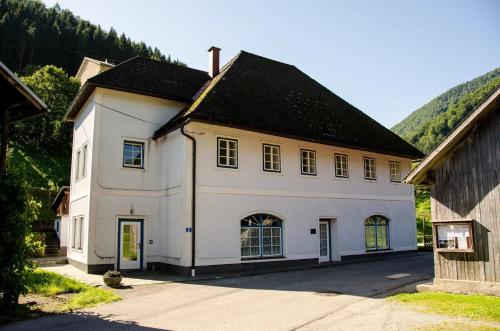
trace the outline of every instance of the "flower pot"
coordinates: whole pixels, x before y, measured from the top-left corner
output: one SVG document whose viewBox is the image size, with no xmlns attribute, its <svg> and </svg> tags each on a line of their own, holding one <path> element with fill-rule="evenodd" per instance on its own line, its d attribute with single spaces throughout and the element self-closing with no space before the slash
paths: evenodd
<svg viewBox="0 0 500 331">
<path fill-rule="evenodd" d="M 104 282 L 107 286 L 112 287 L 116 287 L 120 286 L 121 280 L 122 282 L 122 277 L 110 277 L 104 276 L 103 279 Z"/>
</svg>

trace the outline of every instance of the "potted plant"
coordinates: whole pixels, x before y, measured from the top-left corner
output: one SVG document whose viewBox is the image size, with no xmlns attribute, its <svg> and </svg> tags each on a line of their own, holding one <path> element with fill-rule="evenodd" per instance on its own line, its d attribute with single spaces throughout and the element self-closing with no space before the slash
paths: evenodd
<svg viewBox="0 0 500 331">
<path fill-rule="evenodd" d="M 110 287 L 119 287 L 122 280 L 122 276 L 121 272 L 112 270 L 110 270 L 106 272 L 103 277 L 103 280 L 106 285 Z"/>
</svg>

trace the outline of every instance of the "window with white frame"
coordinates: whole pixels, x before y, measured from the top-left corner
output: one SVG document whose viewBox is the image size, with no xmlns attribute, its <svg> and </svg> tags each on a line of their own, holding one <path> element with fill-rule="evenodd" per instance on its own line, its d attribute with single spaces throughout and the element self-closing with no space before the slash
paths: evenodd
<svg viewBox="0 0 500 331">
<path fill-rule="evenodd" d="M 144 142 L 124 141 L 123 148 L 123 166 L 126 167 L 139 168 L 144 169 Z"/>
<path fill-rule="evenodd" d="M 401 182 L 401 167 L 400 162 L 395 161 L 391 161 L 389 162 L 390 168 L 390 181 L 393 182 Z"/>
<path fill-rule="evenodd" d="M 76 182 L 80 177 L 80 167 L 81 151 L 79 148 L 76 153 L 75 162 L 75 168 L 74 170 L 75 178 L 74 178 Z"/>
<path fill-rule="evenodd" d="M 241 254 L 241 258 L 266 258 L 279 256 L 283 256 L 283 244 L 282 231 L 283 221 L 280 219 L 274 216 L 266 214 L 254 214 L 245 218 L 240 221 L 240 232 Z"/>
<path fill-rule="evenodd" d="M 364 167 L 365 179 L 372 180 L 376 180 L 376 166 L 375 159 L 373 158 L 368 157 L 364 157 Z"/>
<path fill-rule="evenodd" d="M 301 173 L 305 175 L 315 175 L 317 174 L 316 163 L 316 152 L 312 150 L 302 149 L 301 150 Z"/>
<path fill-rule="evenodd" d="M 334 155 L 335 161 L 335 176 L 337 177 L 344 178 L 348 178 L 349 176 L 349 166 L 348 155 L 344 154 L 335 153 Z"/>
<path fill-rule="evenodd" d="M 234 168 L 238 168 L 238 141 L 234 139 L 221 138 L 217 138 L 217 166 L 219 167 Z"/>
<path fill-rule="evenodd" d="M 77 216 L 72 218 L 72 236 L 71 241 L 72 239 L 71 246 L 72 248 L 78 250 L 82 250 L 83 246 L 84 221 L 84 217 L 82 216 Z"/>
<path fill-rule="evenodd" d="M 87 144 L 85 144 L 82 148 L 82 169 L 81 173 L 82 177 L 86 176 L 87 171 L 86 167 L 87 169 Z"/>
<path fill-rule="evenodd" d="M 276 145 L 267 144 L 263 144 L 263 169 L 264 171 L 275 172 L 280 172 L 281 170 L 280 150 L 280 146 Z"/>
</svg>

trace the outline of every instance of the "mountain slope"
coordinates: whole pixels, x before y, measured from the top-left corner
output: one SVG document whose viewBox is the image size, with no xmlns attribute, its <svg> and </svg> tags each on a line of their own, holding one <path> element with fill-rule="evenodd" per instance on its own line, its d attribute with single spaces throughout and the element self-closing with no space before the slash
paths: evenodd
<svg viewBox="0 0 500 331">
<path fill-rule="evenodd" d="M 393 127 L 392 131 L 399 135 L 406 140 L 415 145 L 416 141 L 415 135 L 429 122 L 431 122 L 439 115 L 447 111 L 450 106 L 455 103 L 466 94 L 470 93 L 482 87 L 500 76 L 500 68 L 497 68 L 489 72 L 470 81 L 463 83 L 452 88 L 432 100 L 412 113 L 402 121 Z"/>
</svg>

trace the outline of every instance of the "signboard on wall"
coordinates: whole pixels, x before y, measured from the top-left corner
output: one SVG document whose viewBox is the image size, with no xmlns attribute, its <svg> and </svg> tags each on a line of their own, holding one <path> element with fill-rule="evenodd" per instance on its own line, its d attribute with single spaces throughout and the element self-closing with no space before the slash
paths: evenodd
<svg viewBox="0 0 500 331">
<path fill-rule="evenodd" d="M 441 252 L 473 252 L 473 235 L 472 220 L 460 221 L 439 221 L 433 223 L 436 242 L 436 251 Z"/>
</svg>

